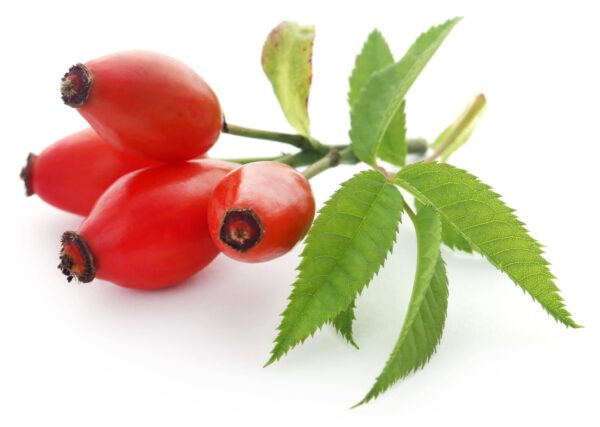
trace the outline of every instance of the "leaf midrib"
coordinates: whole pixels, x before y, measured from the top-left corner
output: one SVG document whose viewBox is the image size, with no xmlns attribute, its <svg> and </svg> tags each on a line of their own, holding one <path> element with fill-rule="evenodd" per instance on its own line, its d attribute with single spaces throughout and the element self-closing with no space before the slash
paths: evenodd
<svg viewBox="0 0 600 427">
<path fill-rule="evenodd" d="M 502 269 L 495 262 L 488 257 L 485 253 L 481 252 L 481 248 L 467 235 L 459 228 L 455 226 L 454 221 L 449 218 L 440 208 L 435 207 L 432 201 L 428 198 L 420 191 L 414 187 L 408 184 L 406 180 L 401 180 L 401 186 L 412 193 L 416 197 L 423 203 L 427 204 L 426 205 L 434 207 L 438 213 L 445 221 L 448 224 L 455 230 L 468 242 L 479 252 L 483 254 L 489 262 L 497 268 Z M 516 280 L 510 273 L 506 272 L 506 273 L 512 280 L 516 282 Z M 508 225 L 514 225 L 513 223 Z"/>
<path fill-rule="evenodd" d="M 426 298 L 429 287 L 427 290 L 418 295 L 419 299 L 414 302 L 418 302 L 419 309 L 409 314 L 412 314 L 410 318 L 405 320 L 404 323 L 408 325 L 403 334 L 398 341 L 404 340 L 409 333 L 421 309 L 421 305 Z M 441 244 L 441 225 L 439 228 L 439 239 L 435 239 L 439 241 L 434 263 L 427 263 L 431 266 L 427 276 L 429 282 L 432 280 L 435 274 L 437 263 L 441 255 L 439 248 Z M 429 255 L 417 258 L 416 272 L 419 272 L 424 262 L 424 258 L 428 258 Z M 417 240 L 417 255 L 422 247 L 425 239 Z M 427 233 L 432 234 L 428 229 Z M 410 306 L 406 314 L 410 309 Z M 405 321 L 409 319 L 409 322 Z"/>
<path fill-rule="evenodd" d="M 376 155 L 379 150 L 382 141 L 389 126 L 406 95 L 408 90 L 415 80 L 414 75 L 412 81 L 401 96 L 396 95 L 393 99 L 395 106 L 390 115 L 390 110 L 386 110 L 385 120 L 384 122 L 385 126 L 378 129 L 376 143 L 374 149 L 372 152 L 372 162 L 376 164 Z M 428 47 L 416 60 L 412 61 L 412 66 L 409 67 L 404 74 L 404 76 L 410 76 L 414 74 L 414 70 L 420 66 L 423 62 L 423 56 L 427 56 L 435 44 L 430 44 Z M 395 67 L 400 67 L 404 58 L 403 57 L 400 61 L 392 64 L 375 73 L 380 75 Z M 406 77 L 402 77 L 401 84 L 402 87 L 406 86 Z M 444 38 L 448 35 L 450 31 L 454 26 L 453 24 L 443 37 Z M 431 60 L 433 55 L 431 55 L 426 62 Z M 379 76 L 373 75 L 372 78 L 376 78 Z M 435 39 L 439 39 L 440 35 L 439 35 Z M 433 49 L 437 50 L 438 46 Z"/>
<path fill-rule="evenodd" d="M 521 288 L 531 295 L 534 296 L 531 290 L 527 290 L 514 275 L 505 269 L 506 265 L 502 266 L 497 263 L 481 250 L 480 246 L 476 244 L 469 236 L 463 233 L 461 229 L 455 226 L 453 221 L 442 211 L 436 208 L 436 210 L 442 218 L 468 242 L 473 246 L 473 248 L 483 255 L 494 267 L 503 272 L 515 283 Z M 406 182 L 405 180 L 402 180 L 400 185 L 409 191 L 423 203 L 435 207 L 433 203 L 420 191 Z M 568 326 L 577 327 L 575 323 L 572 319 L 569 318 L 560 320 Z M 559 320 L 559 314 L 550 312 L 550 306 L 543 306 L 545 310 L 552 314 L 552 316 Z M 532 239 L 528 238 L 525 240 L 536 242 Z M 541 264 L 536 262 L 536 266 Z M 512 264 L 508 264 L 509 267 Z"/>
<path fill-rule="evenodd" d="M 289 66 L 290 52 L 292 51 L 294 44 L 293 40 L 291 43 L 287 43 L 285 54 L 281 57 L 283 61 L 279 62 L 281 66 L 279 68 L 279 74 L 280 80 L 279 87 L 279 91 L 283 99 L 281 100 L 283 105 L 290 105 L 290 99 L 288 91 L 289 86 L 291 81 L 290 79 Z M 296 122 L 296 117 L 292 119 Z"/>
<path fill-rule="evenodd" d="M 365 178 L 367 180 L 381 184 L 381 189 L 377 193 L 376 197 L 370 205 L 365 215 L 361 220 L 360 224 L 356 228 L 356 233 L 353 234 L 352 241 L 356 235 L 358 235 L 364 224 L 365 219 L 369 216 L 370 212 L 377 203 L 383 192 L 384 188 L 388 185 L 393 185 L 386 181 L 382 183 L 373 179 Z M 328 272 L 318 276 L 325 276 L 330 277 L 333 270 L 335 268 L 339 265 L 339 260 L 343 258 L 343 256 L 339 258 L 333 257 L 336 261 L 335 265 L 326 271 Z M 304 313 L 309 301 L 308 299 L 297 312 L 299 316 Z M 347 253 L 352 245 L 348 245 L 342 254 L 344 255 Z M 307 279 L 303 277 L 299 277 L 299 281 L 306 281 Z M 342 307 L 333 317 L 338 314 L 344 310 Z M 314 298 L 321 288 L 320 288 L 312 295 Z M 310 280 L 311 282 L 317 276 L 313 276 Z M 368 238 L 372 239 L 370 235 L 367 234 Z M 313 260 L 313 257 L 309 258 Z M 374 274 L 377 272 L 378 268 Z"/>
</svg>

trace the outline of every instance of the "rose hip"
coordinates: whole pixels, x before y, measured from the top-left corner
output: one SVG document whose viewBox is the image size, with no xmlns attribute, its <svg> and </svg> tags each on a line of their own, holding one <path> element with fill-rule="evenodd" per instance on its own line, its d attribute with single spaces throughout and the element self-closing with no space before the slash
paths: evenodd
<svg viewBox="0 0 600 427">
<path fill-rule="evenodd" d="M 61 89 L 62 99 L 66 104 L 75 108 L 101 136 L 116 147 L 159 161 L 180 161 L 194 158 L 206 152 L 217 140 L 223 125 L 223 115 L 216 95 L 201 77 L 186 65 L 170 57 L 157 53 L 142 51 L 127 51 L 109 55 L 71 67 L 62 80 Z"/>
<path fill-rule="evenodd" d="M 156 289 L 174 285 L 193 275 L 211 262 L 219 252 L 209 236 L 207 224 L 207 207 L 210 196 L 215 186 L 235 165 L 220 161 L 204 159 L 192 162 L 163 165 L 132 172 L 117 180 L 98 200 L 94 207 L 77 232 L 68 231 L 63 234 L 59 267 L 70 281 L 75 278 L 82 282 L 89 282 L 96 277 L 107 280 L 125 287 L 141 289 Z"/>
<path fill-rule="evenodd" d="M 281 256 L 293 248 L 309 229 L 315 214 L 315 203 L 310 185 L 304 176 L 291 167 L 280 163 L 267 161 L 252 163 L 239 167 L 227 175 L 215 189 L 210 200 L 208 218 L 211 237 L 217 248 L 230 257 L 244 262 L 262 262 Z"/>
<path fill-rule="evenodd" d="M 58 208 L 80 215 L 87 215 L 98 198 L 115 180 L 127 173 L 142 168 L 160 164 L 159 163 L 118 150 L 104 140 L 92 129 L 87 129 L 68 136 L 54 143 L 42 151 L 39 155 L 29 154 L 26 165 L 21 172 L 21 178 L 25 181 L 26 192 L 28 196 L 36 194 L 46 202 Z"/>
</svg>

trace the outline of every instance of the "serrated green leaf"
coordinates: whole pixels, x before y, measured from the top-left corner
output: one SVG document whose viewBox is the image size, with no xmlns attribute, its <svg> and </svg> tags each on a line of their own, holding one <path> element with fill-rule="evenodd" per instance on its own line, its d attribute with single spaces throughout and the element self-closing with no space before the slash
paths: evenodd
<svg viewBox="0 0 600 427">
<path fill-rule="evenodd" d="M 442 242 L 449 248 L 453 250 L 459 250 L 470 254 L 474 252 L 473 248 L 471 245 L 455 228 L 448 224 L 443 222 L 442 229 Z"/>
<path fill-rule="evenodd" d="M 372 166 L 376 166 L 376 158 L 385 135 L 402 103 L 407 92 L 421 72 L 460 18 L 456 18 L 434 27 L 420 35 L 400 61 L 373 74 L 364 87 L 352 109 L 350 137 L 354 154 L 361 160 Z"/>
<path fill-rule="evenodd" d="M 354 68 L 350 77 L 350 88 L 348 96 L 348 101 L 352 111 L 353 104 L 357 101 L 360 92 L 373 74 L 393 64 L 394 60 L 390 49 L 382 34 L 378 30 L 374 30 L 369 35 L 359 55 L 357 55 Z M 393 118 L 382 140 L 378 155 L 383 160 L 397 166 L 403 166 L 405 163 L 407 150 L 406 139 L 406 132 L 405 103 L 403 102 Z"/>
<path fill-rule="evenodd" d="M 544 259 L 541 245 L 531 237 L 521 221 L 513 214 L 513 210 L 505 205 L 491 188 L 469 173 L 445 163 L 428 163 L 422 162 L 407 166 L 396 175 L 396 183 L 409 191 L 424 204 L 434 207 L 445 222 L 451 226 L 477 251 L 486 257 L 490 263 L 508 275 L 512 280 L 541 304 L 544 309 L 558 321 L 570 327 L 580 327 L 572 319 L 564 304 L 553 276 L 548 267 L 548 262 Z"/>
<path fill-rule="evenodd" d="M 347 309 L 381 267 L 392 247 L 397 231 L 403 206 L 403 199 L 398 189 L 381 174 L 375 171 L 363 171 L 344 183 L 324 206 L 308 234 L 298 270 L 298 275 L 289 298 L 288 306 L 282 314 L 283 319 L 278 327 L 279 331 L 269 364 L 279 359 L 292 348 L 310 336 L 325 323 L 334 320 L 343 310 Z"/>
<path fill-rule="evenodd" d="M 381 142 L 377 155 L 380 159 L 397 166 L 403 166 L 406 162 L 407 149 L 406 138 L 406 125 L 405 106 L 406 102 L 404 100 L 401 104 L 393 118 Z"/>
<path fill-rule="evenodd" d="M 367 402 L 381 394 L 397 381 L 425 365 L 433 354 L 440 340 L 445 323 L 448 301 L 448 284 L 444 264 L 440 252 L 442 225 L 439 216 L 432 208 L 425 206 L 418 211 L 414 221 L 417 240 L 417 266 L 412 293 L 401 331 L 395 346 L 384 368 L 371 389 L 357 406 Z"/>
<path fill-rule="evenodd" d="M 262 63 L 263 69 L 271 83 L 287 120 L 298 132 L 306 137 L 310 137 L 310 122 L 308 112 L 308 102 L 312 78 L 312 58 L 313 44 L 315 32 L 313 26 L 302 26 L 294 22 L 283 22 L 272 30 L 264 44 L 262 52 Z"/>
<path fill-rule="evenodd" d="M 358 346 L 355 341 L 353 337 L 353 322 L 355 319 L 355 301 L 352 301 L 351 305 L 335 317 L 331 323 L 338 332 L 341 335 L 353 346 L 358 349 Z"/>
<path fill-rule="evenodd" d="M 478 94 L 471 102 L 455 122 L 446 128 L 431 145 L 434 149 L 443 151 L 440 157 L 440 161 L 447 161 L 451 154 L 464 145 L 470 138 L 485 108 L 486 102 L 486 97 L 482 94 Z"/>
<path fill-rule="evenodd" d="M 442 224 L 442 243 L 448 247 L 453 250 L 459 250 L 468 253 L 473 253 L 473 249 L 469 242 L 457 232 L 455 228 L 441 220 Z M 415 205 L 417 210 L 421 209 L 425 206 L 417 199 L 415 199 Z"/>
<path fill-rule="evenodd" d="M 348 97 L 348 102 L 351 109 L 357 100 L 360 92 L 373 73 L 382 69 L 394 63 L 394 59 L 388 44 L 379 30 L 373 30 L 369 35 L 363 46 L 361 51 L 357 56 L 355 60 L 355 64 L 349 80 L 350 86 Z"/>
<path fill-rule="evenodd" d="M 349 79 L 348 103 L 351 110 L 365 84 L 374 73 L 394 63 L 393 55 L 385 39 L 379 30 L 375 29 L 369 35 L 360 52 L 356 57 L 354 67 Z M 379 157 L 383 160 L 398 166 L 404 165 L 407 151 L 406 144 L 405 114 L 403 105 L 398 111 L 383 140 L 380 148 Z M 353 338 L 352 331 L 352 324 L 355 319 L 354 312 L 354 301 L 351 306 L 336 317 L 332 323 L 336 330 L 352 345 L 358 348 Z"/>
</svg>

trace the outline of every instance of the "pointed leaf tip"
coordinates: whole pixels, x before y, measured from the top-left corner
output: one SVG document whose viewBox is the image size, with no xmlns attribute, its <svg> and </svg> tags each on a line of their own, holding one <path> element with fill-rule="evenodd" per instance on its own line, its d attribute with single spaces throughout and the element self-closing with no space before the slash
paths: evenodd
<svg viewBox="0 0 600 427">
<path fill-rule="evenodd" d="M 350 137 L 353 152 L 359 159 L 372 166 L 376 166 L 376 159 L 383 141 L 399 110 L 403 106 L 405 96 L 412 85 L 453 28 L 460 19 L 455 18 L 432 28 L 420 35 L 401 60 L 380 70 L 372 75 L 365 84 L 352 108 Z"/>
<path fill-rule="evenodd" d="M 438 215 L 431 207 L 423 206 L 415 216 L 411 215 L 414 224 L 417 237 L 417 265 L 412 292 L 403 324 L 395 346 L 385 366 L 372 387 L 359 404 L 364 404 L 380 395 L 396 382 L 426 364 L 434 353 L 441 338 L 445 323 L 448 301 L 448 283 L 444 263 L 441 257 L 440 250 L 442 234 L 442 224 Z"/>
<path fill-rule="evenodd" d="M 385 39 L 380 31 L 375 28 L 369 35 L 355 61 L 355 65 L 349 80 L 350 84 L 350 89 L 348 95 L 348 100 L 351 110 L 358 99 L 360 93 L 374 74 L 393 64 L 394 60 L 392 53 Z M 406 121 L 403 103 L 395 114 L 386 132 L 382 139 L 381 145 L 377 156 L 383 160 L 397 166 L 404 166 L 407 152 L 406 133 Z"/>
<path fill-rule="evenodd" d="M 337 331 L 349 344 L 358 349 L 358 346 L 354 340 L 353 335 L 353 322 L 355 319 L 354 313 L 355 307 L 355 301 L 353 301 L 349 307 L 348 307 L 334 318 L 331 323 Z"/>
<path fill-rule="evenodd" d="M 515 215 L 513 210 L 505 205 L 498 194 L 476 177 L 468 172 L 445 163 L 429 162 L 422 162 L 407 166 L 396 175 L 396 183 L 410 192 L 422 203 L 433 207 L 440 215 L 445 224 L 450 226 L 478 252 L 485 256 L 491 264 L 508 275 L 510 279 L 533 297 L 555 320 L 575 329 L 579 326 L 572 318 L 563 301 L 543 253 L 542 246 L 530 236 L 523 224 Z"/>
<path fill-rule="evenodd" d="M 383 264 L 393 245 L 404 204 L 399 190 L 379 172 L 373 170 L 360 172 L 341 186 L 321 210 L 307 236 L 297 277 L 280 325 L 271 357 L 276 360 L 315 333 L 325 322 L 330 322 L 346 309 L 367 285 Z"/>
<path fill-rule="evenodd" d="M 268 361 L 263 365 L 263 368 L 265 368 L 269 366 L 274 363 L 277 359 L 273 358 L 275 357 L 270 357 Z"/>
</svg>

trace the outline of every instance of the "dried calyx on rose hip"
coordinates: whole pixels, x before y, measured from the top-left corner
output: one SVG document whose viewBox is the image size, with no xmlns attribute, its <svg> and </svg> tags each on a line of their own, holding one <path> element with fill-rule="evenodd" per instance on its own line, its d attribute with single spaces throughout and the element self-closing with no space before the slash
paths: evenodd
<svg viewBox="0 0 600 427">
<path fill-rule="evenodd" d="M 118 180 L 100 197 L 92 210 L 76 232 L 68 231 L 63 234 L 59 268 L 70 282 L 74 277 L 82 282 L 89 282 L 96 278 L 104 279 L 125 287 L 141 289 L 158 289 L 178 284 L 206 266 L 217 256 L 218 252 L 209 235 L 207 223 L 207 209 L 210 196 L 217 183 L 236 166 L 226 162 L 205 159 L 198 161 L 158 166 L 129 173 Z"/>
<path fill-rule="evenodd" d="M 290 166 L 281 163 L 264 161 L 251 163 L 240 167 L 228 174 L 216 187 L 210 201 L 208 218 L 211 237 L 218 248 L 229 257 L 246 262 L 262 262 L 281 256 L 293 248 L 303 237 L 309 229 L 315 214 L 315 203 L 310 184 L 304 176 Z"/>
<path fill-rule="evenodd" d="M 63 101 L 77 110 L 101 136 L 116 147 L 159 161 L 182 161 L 197 157 L 210 149 L 216 141 L 223 127 L 223 116 L 219 102 L 213 91 L 199 75 L 186 65 L 166 55 L 143 51 L 126 51 L 105 56 L 85 63 L 72 66 L 64 76 L 61 83 L 61 92 Z"/>
<path fill-rule="evenodd" d="M 21 177 L 25 184 L 27 196 L 36 194 L 46 202 L 58 208 L 80 215 L 87 215 L 96 201 L 107 188 L 120 177 L 131 171 L 160 164 L 154 161 L 133 155 L 117 149 L 103 139 L 92 129 L 87 129 L 68 136 L 52 144 L 42 151 L 39 155 L 29 154 L 26 164 L 21 171 Z"/>
<path fill-rule="evenodd" d="M 78 234 L 72 231 L 63 232 L 61 239 L 61 244 L 60 263 L 58 267 L 67 278 L 69 283 L 76 277 L 80 282 L 85 283 L 91 282 L 95 277 L 96 271 L 94 263 L 94 258 L 85 240 Z"/>
</svg>

